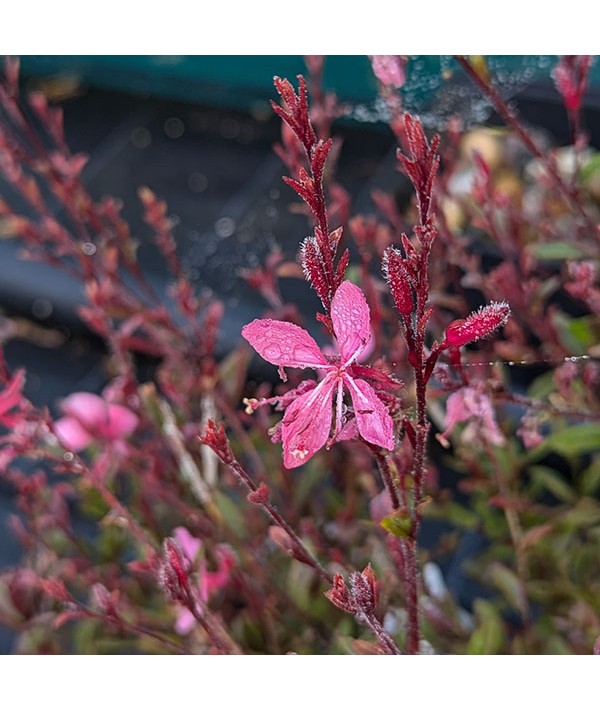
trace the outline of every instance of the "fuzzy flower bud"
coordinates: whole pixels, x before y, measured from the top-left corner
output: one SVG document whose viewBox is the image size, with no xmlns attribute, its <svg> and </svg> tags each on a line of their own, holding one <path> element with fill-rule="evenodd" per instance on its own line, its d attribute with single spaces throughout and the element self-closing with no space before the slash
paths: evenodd
<svg viewBox="0 0 600 711">
<path fill-rule="evenodd" d="M 378 599 L 378 588 L 376 578 L 370 564 L 360 573 L 353 573 L 350 577 L 350 584 L 354 599 L 362 611 L 370 613 L 374 612 Z"/>
<path fill-rule="evenodd" d="M 345 611 L 353 614 L 357 612 L 356 606 L 351 597 L 351 596 L 341 575 L 336 573 L 333 579 L 332 588 L 325 592 L 325 596 L 337 607 Z"/>
<path fill-rule="evenodd" d="M 414 311 L 414 306 L 410 274 L 409 270 L 407 266 L 408 260 L 404 259 L 399 251 L 393 248 L 389 248 L 385 250 L 382 263 L 382 269 L 390 288 L 399 313 L 402 315 L 409 315 Z"/>
<path fill-rule="evenodd" d="M 235 458 L 231 450 L 223 424 L 217 424 L 209 418 L 205 432 L 200 438 L 201 443 L 209 447 L 219 458 L 223 463 L 228 464 L 234 461 Z"/>
<path fill-rule="evenodd" d="M 492 302 L 478 311 L 471 314 L 465 319 L 456 320 L 451 323 L 446 330 L 443 347 L 459 347 L 486 337 L 498 328 L 505 324 L 510 314 L 510 308 L 507 302 Z"/>
<path fill-rule="evenodd" d="M 159 569 L 158 578 L 161 586 L 169 598 L 175 601 L 179 601 L 186 598 L 189 590 L 189 580 L 188 573 L 189 563 L 175 540 L 171 538 L 167 538 L 164 542 L 163 547 L 163 560 Z"/>
</svg>

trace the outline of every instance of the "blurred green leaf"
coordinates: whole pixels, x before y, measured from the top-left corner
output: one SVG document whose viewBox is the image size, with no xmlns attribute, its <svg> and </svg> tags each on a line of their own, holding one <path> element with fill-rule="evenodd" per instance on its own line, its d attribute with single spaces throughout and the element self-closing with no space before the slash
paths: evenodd
<svg viewBox="0 0 600 711">
<path fill-rule="evenodd" d="M 585 252 L 583 252 L 576 245 L 571 242 L 553 242 L 547 243 L 532 244 L 529 248 L 535 257 L 541 260 L 555 261 L 570 259 L 577 259 L 585 256 Z"/>
<path fill-rule="evenodd" d="M 109 512 L 110 508 L 106 503 L 97 489 L 88 488 L 83 491 L 81 502 L 81 507 L 82 511 L 86 516 L 97 520 L 101 519 Z"/>
<path fill-rule="evenodd" d="M 518 610 L 522 610 L 524 606 L 521 583 L 516 573 L 501 563 L 495 562 L 489 566 L 488 573 L 490 579 L 493 583 L 503 594 L 505 598 L 514 609 Z"/>
<path fill-rule="evenodd" d="M 564 456 L 569 457 L 591 452 L 596 452 L 600 450 L 600 423 L 584 423 L 582 424 L 570 426 L 553 433 L 545 439 L 544 443 L 539 447 L 542 449 L 555 451 Z"/>
<path fill-rule="evenodd" d="M 586 353 L 590 347 L 595 345 L 598 341 L 598 319 L 593 316 L 584 316 L 576 318 L 567 315 L 557 310 L 552 316 L 552 323 L 559 333 L 561 340 L 566 348 L 574 355 L 581 355 Z"/>
<path fill-rule="evenodd" d="M 477 599 L 474 603 L 474 611 L 478 622 L 478 626 L 472 634 L 467 647 L 468 654 L 480 655 L 497 654 L 501 652 L 505 642 L 505 637 L 504 626 L 499 613 L 491 602 L 481 599 Z"/>
<path fill-rule="evenodd" d="M 596 525 L 600 522 L 600 504 L 594 499 L 588 498 L 584 498 L 577 501 L 576 505 L 571 508 L 558 519 L 563 525 L 576 530 Z"/>
<path fill-rule="evenodd" d="M 529 470 L 532 476 L 534 493 L 543 489 L 551 493 L 560 501 L 570 503 L 575 502 L 577 498 L 576 494 L 573 490 L 555 470 L 549 467 L 541 465 L 531 466 Z"/>
<path fill-rule="evenodd" d="M 239 510 L 239 505 L 235 503 L 225 494 L 219 491 L 214 491 L 214 503 L 221 514 L 225 525 L 239 537 L 244 539 L 247 535 L 247 531 L 243 517 L 243 512 Z"/>
<path fill-rule="evenodd" d="M 588 495 L 597 494 L 600 487 L 600 457 L 596 457 L 589 467 L 584 470 L 580 476 L 580 489 L 583 494 Z"/>
</svg>

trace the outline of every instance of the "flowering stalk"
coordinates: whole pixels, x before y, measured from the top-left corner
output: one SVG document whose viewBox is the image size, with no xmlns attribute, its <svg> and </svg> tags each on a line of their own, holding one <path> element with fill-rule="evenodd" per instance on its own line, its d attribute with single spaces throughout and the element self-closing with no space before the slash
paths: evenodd
<svg viewBox="0 0 600 711">
<path fill-rule="evenodd" d="M 380 456 L 377 460 L 386 486 L 390 490 L 390 481 L 399 488 L 396 494 L 390 496 L 395 512 L 384 527 L 400 536 L 408 619 L 407 630 L 407 652 L 412 655 L 419 652 L 420 626 L 418 602 L 418 576 L 417 543 L 425 503 L 424 488 L 426 469 L 426 449 L 430 425 L 427 413 L 427 386 L 439 357 L 447 349 L 452 360 L 460 364 L 459 348 L 487 336 L 506 322 L 510 310 L 506 302 L 492 303 L 463 319 L 455 321 L 448 326 L 443 341 L 434 343 L 431 349 L 426 346 L 427 327 L 433 311 L 429 304 L 429 279 L 428 268 L 432 247 L 437 234 L 433 199 L 433 185 L 439 165 L 439 136 L 435 135 L 429 143 L 419 120 L 405 113 L 399 133 L 404 147 L 396 152 L 402 168 L 412 184 L 416 194 L 419 223 L 414 229 L 414 238 L 410 239 L 406 234 L 401 234 L 401 248 L 389 247 L 384 252 L 382 267 L 398 312 L 402 333 L 405 339 L 408 353 L 408 362 L 412 368 L 415 386 L 415 417 L 404 421 L 405 432 L 412 446 L 413 456 L 411 473 L 412 489 L 407 499 L 403 483 L 393 481 L 386 460 Z M 398 501 L 408 501 L 408 510 L 398 507 Z"/>
<path fill-rule="evenodd" d="M 284 177 L 284 181 L 293 188 L 306 204 L 313 216 L 315 224 L 313 235 L 306 238 L 302 246 L 302 264 L 306 277 L 313 286 L 322 302 L 326 313 L 324 322 L 330 326 L 328 318 L 333 296 L 341 283 L 349 260 L 349 253 L 346 249 L 336 265 L 335 260 L 336 252 L 342 236 L 341 226 L 330 233 L 327 212 L 327 204 L 324 185 L 325 175 L 325 164 L 333 144 L 331 139 L 317 139 L 310 117 L 305 79 L 300 75 L 298 79 L 298 90 L 297 94 L 289 80 L 277 78 L 273 81 L 282 101 L 281 105 L 272 102 L 273 111 L 281 118 L 303 148 L 308 170 L 297 161 L 289 160 L 289 153 L 293 154 L 295 142 L 288 141 L 288 151 L 279 146 L 278 153 L 295 174 L 293 177 Z"/>
</svg>

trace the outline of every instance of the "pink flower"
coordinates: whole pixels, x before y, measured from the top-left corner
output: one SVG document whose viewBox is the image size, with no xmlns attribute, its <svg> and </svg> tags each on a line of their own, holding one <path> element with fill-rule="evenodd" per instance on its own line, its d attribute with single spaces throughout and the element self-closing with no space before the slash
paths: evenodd
<svg viewBox="0 0 600 711">
<path fill-rule="evenodd" d="M 109 402 L 99 395 L 85 392 L 76 392 L 64 399 L 61 404 L 61 408 L 66 416 L 55 421 L 55 433 L 62 445 L 74 451 L 78 451 L 87 447 L 92 441 L 119 442 L 131 434 L 135 429 L 138 423 L 138 417 L 130 410 L 123 406 Z"/>
<path fill-rule="evenodd" d="M 461 435 L 464 443 L 472 443 L 478 441 L 486 441 L 494 445 L 503 445 L 505 439 L 497 424 L 493 407 L 489 397 L 474 386 L 465 386 L 450 395 L 447 401 L 446 429 L 443 433 L 438 435 L 438 439 L 444 446 L 448 446 L 447 437 L 458 423 L 469 422 Z"/>
<path fill-rule="evenodd" d="M 312 337 L 303 329 L 292 323 L 259 318 L 243 328 L 242 335 L 266 361 L 279 366 L 283 379 L 283 367 L 313 368 L 322 371 L 324 376 L 317 385 L 299 395 L 288 405 L 281 423 L 284 465 L 289 469 L 302 465 L 322 447 L 337 440 L 342 432 L 344 407 L 343 400 L 344 388 L 350 393 L 358 433 L 366 441 L 390 450 L 394 448 L 393 422 L 385 406 L 369 383 L 353 375 L 352 367 L 368 346 L 371 338 L 369 307 L 362 291 L 350 282 L 345 280 L 340 286 L 332 299 L 331 316 L 339 357 L 326 357 Z M 330 438 L 332 419 L 332 403 L 335 397 L 336 413 L 334 435 Z"/>
<path fill-rule="evenodd" d="M 406 58 L 402 56 L 388 55 L 369 55 L 373 71 L 378 80 L 385 85 L 398 89 L 404 86 L 406 79 L 405 67 L 406 63 Z"/>
<path fill-rule="evenodd" d="M 217 562 L 217 571 L 208 571 L 204 557 L 200 555 L 202 548 L 202 541 L 192 536 L 185 527 L 176 527 L 174 531 L 174 537 L 182 552 L 190 569 L 197 566 L 199 575 L 198 592 L 200 600 L 204 603 L 208 602 L 211 596 L 229 582 L 231 569 L 236 565 L 236 559 L 234 553 L 228 545 L 224 544 L 215 546 L 215 555 Z M 189 634 L 196 624 L 196 619 L 190 610 L 182 607 L 178 613 L 175 625 L 176 632 L 181 635 Z"/>
</svg>

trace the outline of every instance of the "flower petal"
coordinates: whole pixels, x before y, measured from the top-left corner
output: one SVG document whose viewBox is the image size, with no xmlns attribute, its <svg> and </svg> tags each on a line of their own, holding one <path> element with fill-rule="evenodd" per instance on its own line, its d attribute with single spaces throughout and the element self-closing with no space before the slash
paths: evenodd
<svg viewBox="0 0 600 711">
<path fill-rule="evenodd" d="M 197 623 L 193 613 L 188 609 L 180 606 L 174 628 L 177 634 L 184 636 L 190 633 Z"/>
<path fill-rule="evenodd" d="M 350 393 L 354 408 L 358 431 L 364 440 L 389 450 L 393 450 L 394 444 L 393 421 L 382 401 L 378 397 L 374 389 L 365 381 L 361 379 L 355 379 L 345 373 L 344 381 Z"/>
<path fill-rule="evenodd" d="M 331 371 L 316 388 L 300 396 L 288 407 L 282 420 L 281 435 L 283 446 L 284 464 L 285 468 L 294 468 L 305 463 L 326 443 L 330 433 L 332 418 L 332 402 L 333 392 L 337 384 L 337 375 Z"/>
<path fill-rule="evenodd" d="M 62 446 L 73 451 L 79 451 L 87 447 L 93 438 L 76 417 L 64 417 L 55 421 L 54 426 L 55 433 Z"/>
<path fill-rule="evenodd" d="M 62 411 L 68 416 L 76 419 L 87 428 L 96 429 L 101 425 L 108 421 L 108 403 L 101 397 L 93 393 L 85 392 L 75 392 L 64 399 L 61 404 Z"/>
<path fill-rule="evenodd" d="M 242 335 L 264 359 L 273 364 L 280 366 L 304 368 L 308 367 L 317 368 L 328 365 L 327 361 L 315 341 L 307 331 L 292 323 L 267 319 L 257 319 L 242 328 Z"/>
<path fill-rule="evenodd" d="M 370 311 L 365 297 L 361 289 L 348 281 L 344 281 L 337 290 L 332 300 L 331 316 L 338 347 L 344 363 L 354 356 L 358 356 L 365 348 L 371 339 L 370 318 Z"/>
<path fill-rule="evenodd" d="M 100 431 L 108 439 L 122 439 L 129 436 L 135 429 L 138 423 L 138 419 L 137 415 L 127 408 L 118 404 L 108 403 L 107 408 L 108 412 L 107 421 Z"/>
<path fill-rule="evenodd" d="M 201 540 L 192 536 L 186 528 L 182 526 L 178 526 L 173 530 L 174 537 L 181 549 L 184 555 L 191 565 L 194 563 L 202 546 Z"/>
</svg>

